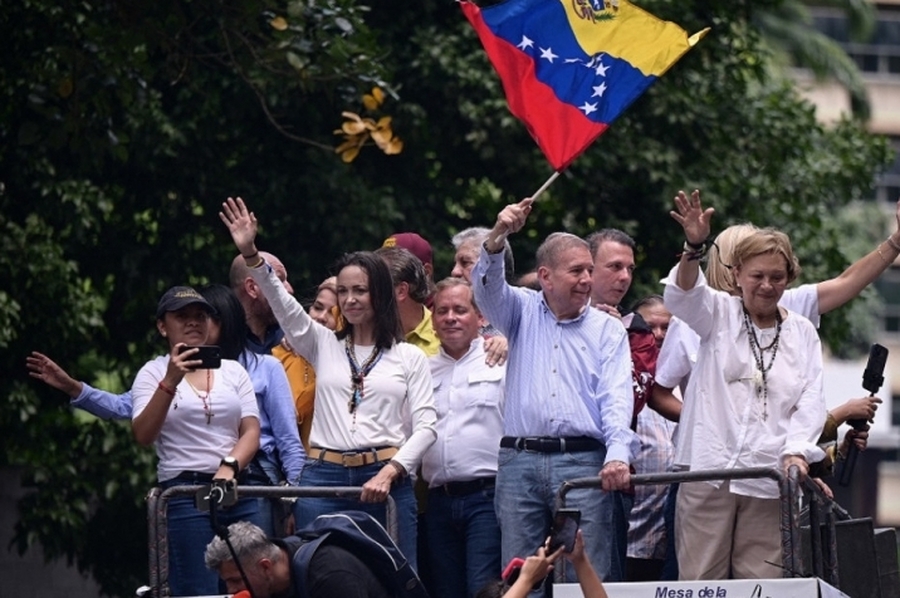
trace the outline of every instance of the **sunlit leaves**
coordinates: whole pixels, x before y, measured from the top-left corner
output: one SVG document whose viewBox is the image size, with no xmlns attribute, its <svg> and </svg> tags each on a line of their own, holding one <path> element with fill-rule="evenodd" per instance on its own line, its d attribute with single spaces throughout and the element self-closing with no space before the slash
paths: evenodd
<svg viewBox="0 0 900 598">
<path fill-rule="evenodd" d="M 353 112 L 345 111 L 341 113 L 345 120 L 339 129 L 335 130 L 334 134 L 343 136 L 343 141 L 335 149 L 335 153 L 339 154 L 343 162 L 349 163 L 356 159 L 361 149 L 370 140 L 387 155 L 397 155 L 403 150 L 403 141 L 394 134 L 392 127 L 392 117 L 386 115 L 376 119 L 369 117 L 363 117 Z M 363 94 L 363 105 L 368 112 L 376 112 L 381 106 L 385 99 L 385 94 L 380 88 L 374 87 L 369 94 Z"/>
</svg>

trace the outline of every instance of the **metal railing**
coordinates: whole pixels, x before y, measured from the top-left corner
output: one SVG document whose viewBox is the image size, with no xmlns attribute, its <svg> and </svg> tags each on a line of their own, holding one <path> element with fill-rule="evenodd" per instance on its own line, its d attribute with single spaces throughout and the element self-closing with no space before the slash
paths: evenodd
<svg viewBox="0 0 900 598">
<path fill-rule="evenodd" d="M 838 571 L 835 524 L 838 519 L 843 520 L 850 519 L 850 514 L 825 495 L 819 486 L 807 476 L 801 480 L 798 467 L 792 466 L 787 477 L 781 470 L 773 468 L 754 468 L 675 472 L 631 475 L 631 482 L 635 485 L 654 485 L 687 482 L 768 478 L 778 482 L 781 505 L 780 529 L 781 533 L 783 577 L 804 577 L 813 575 L 821 578 L 836 588 L 840 588 Z M 571 490 L 583 488 L 599 488 L 601 484 L 599 476 L 569 480 L 563 483 L 557 492 L 556 501 L 557 508 L 565 508 L 566 496 Z M 806 564 L 802 547 L 802 522 L 804 513 L 808 513 L 811 562 Z M 558 576 L 563 573 L 559 567 Z"/>
<path fill-rule="evenodd" d="M 202 489 L 209 486 L 198 485 L 173 486 L 164 490 L 158 487 L 152 488 L 147 497 L 148 522 L 149 570 L 149 595 L 153 598 L 161 598 L 169 596 L 168 580 L 168 561 L 167 508 L 170 499 L 183 496 L 194 496 Z M 239 498 L 277 498 L 282 499 L 301 498 L 358 498 L 362 491 L 362 487 L 302 487 L 280 486 L 238 486 Z M 393 541 L 398 541 L 398 522 L 395 502 L 389 495 L 386 502 L 386 528 Z"/>
</svg>

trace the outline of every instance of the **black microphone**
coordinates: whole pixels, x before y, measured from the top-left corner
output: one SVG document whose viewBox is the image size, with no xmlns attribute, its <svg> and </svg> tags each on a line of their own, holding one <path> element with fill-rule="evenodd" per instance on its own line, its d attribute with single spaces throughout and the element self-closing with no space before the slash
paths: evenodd
<svg viewBox="0 0 900 598">
<path fill-rule="evenodd" d="M 885 380 L 883 374 L 889 350 L 880 344 L 874 343 L 871 348 L 867 364 L 863 374 L 863 388 L 870 392 L 870 396 L 874 396 L 880 389 Z M 859 449 L 852 440 L 849 444 L 846 460 L 839 479 L 839 484 L 844 487 L 848 486 L 858 457 Z M 866 419 L 853 419 L 846 422 L 856 430 L 865 430 L 868 423 Z"/>
</svg>

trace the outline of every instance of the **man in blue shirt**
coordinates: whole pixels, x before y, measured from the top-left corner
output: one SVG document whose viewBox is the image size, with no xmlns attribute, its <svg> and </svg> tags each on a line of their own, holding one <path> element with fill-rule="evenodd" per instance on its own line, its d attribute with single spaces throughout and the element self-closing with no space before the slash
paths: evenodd
<svg viewBox="0 0 900 598">
<path fill-rule="evenodd" d="M 590 561 L 604 580 L 619 581 L 623 575 L 613 558 L 613 491 L 627 489 L 630 483 L 629 463 L 637 448 L 637 439 L 629 427 L 633 409 L 630 354 L 624 326 L 609 315 L 590 308 L 593 261 L 587 242 L 574 235 L 559 232 L 549 236 L 539 248 L 535 259 L 541 292 L 509 286 L 504 278 L 503 239 L 522 228 L 531 210 L 531 198 L 507 206 L 500 212 L 472 273 L 476 301 L 486 318 L 509 339 L 510 351 L 507 376 L 504 433 L 499 454 L 495 504 L 502 532 L 502 561 L 532 554 L 543 543 L 549 529 L 558 488 L 565 480 L 600 475 L 603 492 L 593 489 L 574 490 L 567 495 L 567 506 L 581 510 L 581 524 Z"/>
</svg>

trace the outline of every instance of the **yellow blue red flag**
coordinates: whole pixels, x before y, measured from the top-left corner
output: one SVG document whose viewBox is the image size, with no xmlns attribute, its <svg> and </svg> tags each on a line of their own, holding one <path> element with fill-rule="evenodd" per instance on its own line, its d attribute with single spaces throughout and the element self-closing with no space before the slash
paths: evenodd
<svg viewBox="0 0 900 598">
<path fill-rule="evenodd" d="M 556 171 L 563 170 L 637 98 L 705 35 L 708 29 L 691 36 L 676 24 L 661 20 L 625 0 L 512 0 L 482 9 L 468 0 L 460 2 L 464 13 L 476 31 L 502 82 L 511 112 L 524 123 Z"/>
</svg>

